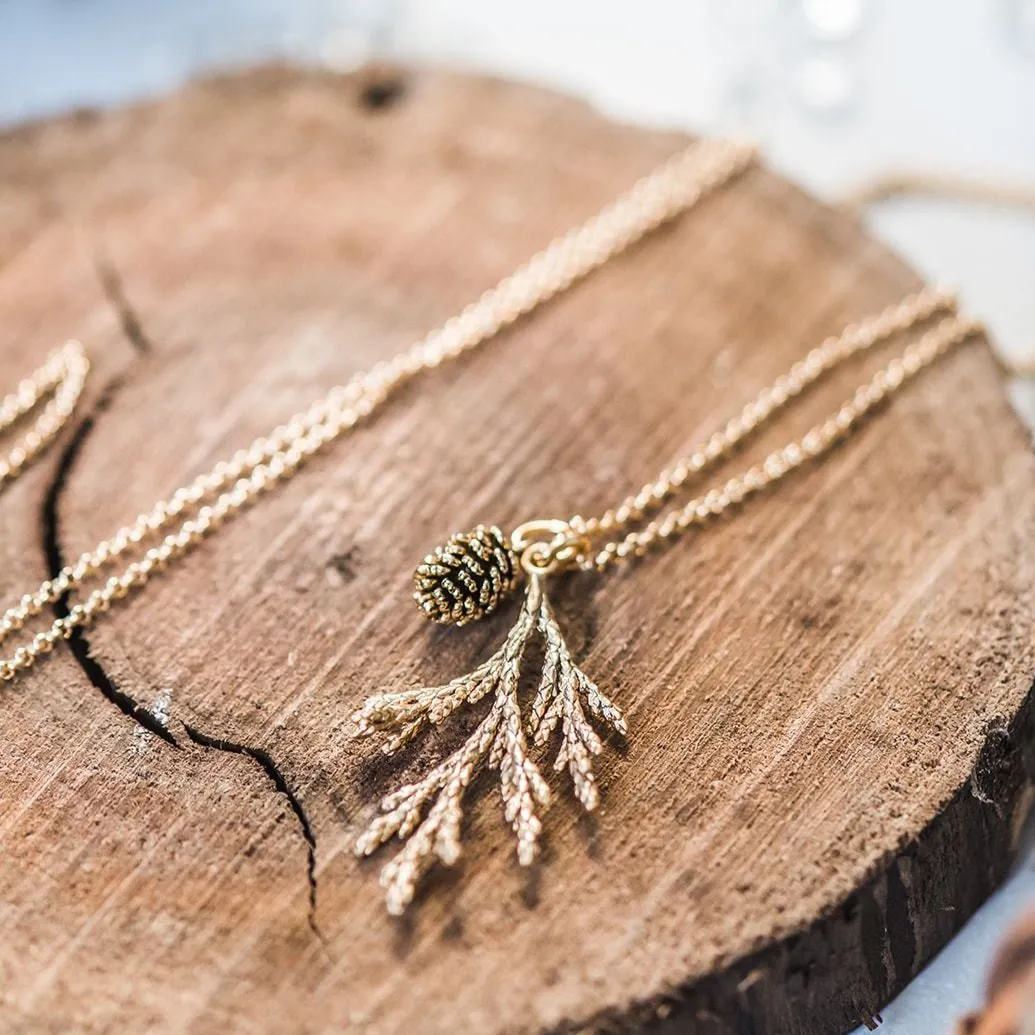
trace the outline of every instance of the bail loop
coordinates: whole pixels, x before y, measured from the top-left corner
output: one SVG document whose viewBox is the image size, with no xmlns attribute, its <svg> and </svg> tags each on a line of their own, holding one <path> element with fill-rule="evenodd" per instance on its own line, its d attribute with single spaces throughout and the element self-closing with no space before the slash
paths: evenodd
<svg viewBox="0 0 1035 1035">
<path fill-rule="evenodd" d="M 522 567 L 528 575 L 545 576 L 575 565 L 580 557 L 591 549 L 588 537 L 575 531 L 568 522 L 560 519 L 535 519 L 519 525 L 512 533 L 510 538 L 511 546 L 519 555 Z"/>
</svg>

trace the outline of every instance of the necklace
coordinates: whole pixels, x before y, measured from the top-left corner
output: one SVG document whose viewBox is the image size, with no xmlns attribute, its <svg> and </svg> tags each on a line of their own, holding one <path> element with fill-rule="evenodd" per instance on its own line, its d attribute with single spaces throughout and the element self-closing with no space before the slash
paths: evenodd
<svg viewBox="0 0 1035 1035">
<path fill-rule="evenodd" d="M 495 525 L 456 535 L 425 557 L 415 573 L 416 603 L 432 621 L 462 626 L 493 611 L 525 576 L 525 596 L 516 623 L 497 652 L 471 672 L 444 685 L 373 695 L 354 716 L 359 736 L 388 733 L 381 750 L 392 755 L 429 726 L 439 724 L 459 708 L 492 696 L 492 707 L 463 745 L 418 781 L 401 788 L 381 801 L 381 812 L 357 841 L 356 854 L 369 855 L 395 836 L 407 843 L 381 873 L 389 913 L 399 915 L 413 899 L 419 880 L 436 860 L 450 866 L 459 857 L 463 796 L 480 769 L 497 770 L 505 817 L 516 833 L 518 862 L 528 866 L 535 858 L 542 826 L 538 813 L 549 805 L 552 795 L 529 751 L 528 741 L 541 748 L 560 730 L 554 770 L 567 770 L 575 797 L 587 811 L 599 804 L 592 759 L 604 746 L 590 718 L 610 733 L 624 737 L 628 726 L 620 710 L 574 662 L 546 595 L 546 578 L 569 569 L 598 573 L 668 544 L 692 528 L 710 522 L 802 465 L 827 453 L 890 395 L 979 328 L 977 322 L 957 316 L 953 297 L 927 289 L 821 343 L 703 444 L 598 518 L 531 519 L 505 537 Z M 926 323 L 929 329 L 854 393 L 831 417 L 742 473 L 658 517 L 650 517 L 698 474 L 730 456 L 742 442 L 833 368 L 856 355 Z M 517 699 L 523 656 L 536 636 L 543 642 L 543 658 L 537 690 L 526 714 Z"/>
<path fill-rule="evenodd" d="M 357 854 L 368 855 L 396 835 L 407 843 L 381 873 L 389 911 L 398 915 L 413 900 L 419 880 L 436 860 L 451 864 L 459 855 L 463 797 L 476 773 L 483 768 L 498 770 L 506 818 L 517 836 L 519 863 L 532 863 L 550 790 L 528 752 L 528 739 L 540 747 L 557 731 L 562 742 L 553 766 L 570 774 L 576 798 L 589 810 L 599 802 L 591 758 L 604 746 L 589 718 L 618 735 L 627 733 L 625 717 L 573 660 L 546 594 L 547 578 L 569 569 L 601 573 L 716 517 L 828 451 L 886 398 L 979 327 L 956 314 L 953 298 L 928 289 L 820 344 L 704 444 L 600 517 L 529 520 L 505 537 L 495 525 L 456 535 L 428 556 L 416 571 L 416 603 L 434 621 L 463 625 L 493 611 L 524 578 L 525 596 L 515 625 L 498 652 L 472 672 L 441 686 L 375 695 L 355 715 L 359 735 L 386 732 L 385 752 L 396 751 L 461 707 L 493 696 L 489 711 L 463 746 L 419 781 L 384 798 L 381 814 L 356 843 Z M 0 663 L 0 679 L 12 679 L 185 554 L 260 496 L 292 475 L 311 457 L 374 413 L 403 383 L 471 351 L 748 168 L 757 157 L 751 148 L 723 141 L 694 145 L 665 163 L 591 220 L 559 238 L 474 303 L 410 349 L 333 389 L 310 408 L 184 486 L 29 593 L 0 617 L 0 643 L 19 632 L 51 602 L 97 578 L 127 553 L 138 555 Z M 737 446 L 832 368 L 860 353 L 929 322 L 931 326 L 819 426 L 737 476 L 659 517 L 651 517 L 701 472 L 731 455 Z M 543 640 L 544 653 L 539 686 L 526 716 L 517 699 L 522 660 L 532 639 Z"/>
<path fill-rule="evenodd" d="M 30 414 L 44 398 L 50 397 L 30 427 L 0 461 L 0 485 L 16 479 L 28 464 L 50 444 L 75 410 L 82 393 L 89 370 L 89 363 L 82 345 L 76 341 L 69 341 L 49 357 L 44 364 L 21 382 L 16 390 L 0 400 L 0 432 L 7 431 Z"/>
<path fill-rule="evenodd" d="M 889 169 L 860 184 L 841 199 L 841 206 L 858 217 L 879 203 L 900 197 L 924 196 L 998 208 L 1014 208 L 1035 216 L 1035 185 L 938 173 L 912 171 L 907 169 Z M 995 357 L 1006 376 L 1029 381 L 1035 380 L 1035 355 L 1030 352 L 1024 357 L 1009 358 L 997 350 Z"/>
<path fill-rule="evenodd" d="M 569 287 L 748 168 L 757 158 L 753 147 L 725 141 L 702 141 L 673 156 L 590 220 L 553 241 L 527 263 L 411 348 L 338 386 L 311 407 L 174 492 L 23 597 L 0 618 L 0 644 L 16 633 L 50 604 L 97 577 L 127 553 L 144 554 L 107 579 L 61 617 L 0 660 L 0 680 L 9 681 L 32 666 L 78 628 L 88 626 L 117 601 L 142 588 L 156 574 L 187 553 L 261 495 L 293 475 L 310 457 L 372 415 L 398 388 L 420 375 L 467 353 Z M 156 545 L 146 546 L 179 520 L 179 526 Z"/>
</svg>

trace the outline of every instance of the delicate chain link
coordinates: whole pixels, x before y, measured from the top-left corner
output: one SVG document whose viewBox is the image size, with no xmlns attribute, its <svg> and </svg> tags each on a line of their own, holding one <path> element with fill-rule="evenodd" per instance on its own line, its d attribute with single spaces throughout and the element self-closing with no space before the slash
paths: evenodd
<svg viewBox="0 0 1035 1035">
<path fill-rule="evenodd" d="M 291 476 L 308 458 L 373 412 L 399 385 L 474 348 L 588 274 L 749 167 L 758 157 L 753 147 L 724 141 L 709 141 L 694 145 L 667 161 L 593 218 L 555 241 L 515 272 L 409 350 L 336 388 L 309 409 L 199 477 L 76 560 L 8 610 L 0 620 L 0 643 L 70 590 L 100 573 L 129 549 L 140 548 L 192 508 L 197 510 L 174 531 L 80 602 L 0 663 L 0 679 L 9 680 L 121 598 L 144 585 L 154 573 L 185 553 L 269 488 Z"/>
<path fill-rule="evenodd" d="M 841 203 L 844 208 L 858 216 L 877 203 L 896 197 L 924 195 L 960 201 L 1024 209 L 1035 215 L 1035 185 L 980 178 L 973 178 L 941 173 L 926 173 L 903 169 L 893 169 L 882 172 L 862 183 L 842 198 Z M 1008 376 L 1035 381 L 1035 352 L 1031 351 L 1025 356 L 1009 356 L 996 351 L 996 359 Z"/>
<path fill-rule="evenodd" d="M 596 518 L 573 517 L 567 522 L 574 539 L 586 545 L 574 562 L 583 569 L 601 571 L 630 556 L 642 556 L 650 547 L 680 535 L 694 525 L 702 525 L 782 478 L 807 461 L 820 457 L 849 434 L 863 417 L 947 351 L 981 329 L 979 322 L 953 315 L 941 320 L 863 385 L 831 417 L 810 429 L 802 438 L 770 453 L 762 462 L 729 479 L 721 489 L 713 489 L 624 536 L 611 538 L 601 548 L 592 548 L 592 543 L 640 522 L 673 495 L 693 475 L 729 456 L 746 437 L 840 362 L 940 314 L 954 314 L 956 303 L 952 296 L 927 289 L 824 342 L 745 407 L 742 413 L 689 455 L 617 507 Z M 559 539 L 555 549 L 565 545 Z"/>
<path fill-rule="evenodd" d="M 76 341 L 70 341 L 53 353 L 43 365 L 19 384 L 16 390 L 0 400 L 0 432 L 6 431 L 25 417 L 48 395 L 52 396 L 21 440 L 10 449 L 6 457 L 0 459 L 0 485 L 15 478 L 54 438 L 73 412 L 81 396 L 89 370 L 89 363 L 81 344 Z"/>
</svg>

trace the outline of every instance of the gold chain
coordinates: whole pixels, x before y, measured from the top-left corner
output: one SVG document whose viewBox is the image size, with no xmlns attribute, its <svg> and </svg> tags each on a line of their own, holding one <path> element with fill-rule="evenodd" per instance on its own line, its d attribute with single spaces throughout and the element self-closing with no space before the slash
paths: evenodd
<svg viewBox="0 0 1035 1035">
<path fill-rule="evenodd" d="M 49 445 L 74 411 L 82 393 L 89 370 L 89 363 L 81 344 L 76 341 L 70 341 L 50 356 L 46 362 L 29 377 L 20 382 L 16 390 L 0 400 L 0 432 L 6 431 L 27 416 L 47 395 L 52 396 L 17 444 L 11 447 L 6 457 L 0 458 L 0 485 L 17 478 L 26 465 Z"/>
<path fill-rule="evenodd" d="M 692 526 L 705 523 L 832 449 L 863 417 L 979 327 L 958 314 L 952 296 L 926 289 L 824 341 L 762 392 L 719 431 L 633 495 L 598 517 L 538 518 L 519 525 L 507 539 L 496 525 L 456 534 L 425 557 L 414 574 L 415 602 L 428 619 L 460 626 L 492 612 L 515 587 L 520 568 L 526 575 L 525 602 L 507 639 L 485 662 L 448 683 L 372 694 L 354 714 L 356 736 L 386 735 L 380 749 L 392 755 L 460 709 L 491 698 L 493 703 L 465 742 L 414 781 L 387 795 L 355 845 L 357 855 L 368 856 L 395 838 L 404 844 L 380 873 L 389 913 L 399 915 L 413 902 L 420 879 L 437 861 L 450 866 L 459 857 L 464 798 L 479 771 L 496 770 L 506 818 L 515 832 L 518 862 L 528 866 L 536 856 L 551 791 L 529 749 L 558 741 L 553 769 L 568 771 L 574 796 L 588 812 L 596 808 L 599 797 L 592 758 L 604 749 L 600 729 L 624 738 L 629 728 L 620 708 L 606 696 L 572 656 L 546 596 L 546 576 L 569 567 L 597 572 L 673 539 Z M 739 445 L 840 363 L 912 330 L 919 336 L 851 395 L 832 416 L 752 467 L 662 516 L 651 518 L 696 475 L 730 456 Z M 522 711 L 518 690 L 533 641 L 540 642 L 538 687 L 529 709 Z"/>
<path fill-rule="evenodd" d="M 391 755 L 460 709 L 491 697 L 494 703 L 465 742 L 421 777 L 382 798 L 379 813 L 355 842 L 356 855 L 368 856 L 395 838 L 405 843 L 380 874 L 389 913 L 400 915 L 414 899 L 420 879 L 437 861 L 449 866 L 459 857 L 464 798 L 479 770 L 497 770 L 505 815 L 517 838 L 519 864 L 529 865 L 536 856 L 543 827 L 540 817 L 553 796 L 528 748 L 559 742 L 552 768 L 567 771 L 575 797 L 588 812 L 596 808 L 599 798 L 593 759 L 604 747 L 598 728 L 623 737 L 629 731 L 625 717 L 574 659 L 548 601 L 544 577 L 570 566 L 598 572 L 719 514 L 832 448 L 863 416 L 977 328 L 978 324 L 956 315 L 953 297 L 926 289 L 823 342 L 702 445 L 615 508 L 596 518 L 538 519 L 519 525 L 507 540 L 495 525 L 457 534 L 426 557 L 415 573 L 415 601 L 430 619 L 459 626 L 490 613 L 514 586 L 517 563 L 527 575 L 524 607 L 502 646 L 473 670 L 444 684 L 375 693 L 354 714 L 356 736 L 386 735 L 380 749 Z M 693 475 L 729 456 L 742 441 L 842 361 L 930 321 L 931 327 L 853 394 L 831 417 L 740 475 L 660 518 L 648 521 L 648 515 L 674 496 Z M 537 690 L 530 708 L 523 713 L 519 698 L 522 667 L 536 639 L 542 648 Z M 628 528 L 647 521 L 639 531 Z"/>
<path fill-rule="evenodd" d="M 766 388 L 720 431 L 620 505 L 595 518 L 572 517 L 567 523 L 571 531 L 570 541 L 555 540 L 554 557 L 566 548 L 579 568 L 601 571 L 626 557 L 643 555 L 652 545 L 676 537 L 694 525 L 703 524 L 780 479 L 804 463 L 821 456 L 852 431 L 859 421 L 902 385 L 980 327 L 976 321 L 955 316 L 956 300 L 950 295 L 927 289 L 823 342 L 770 387 Z M 670 498 L 693 476 L 729 456 L 747 437 L 839 363 L 941 314 L 948 315 L 864 384 L 831 417 L 810 429 L 802 438 L 770 453 L 763 462 L 728 480 L 721 489 L 714 489 L 619 539 L 613 534 L 641 521 Z M 587 549 L 597 539 L 610 539 L 600 549 Z M 573 556 L 571 546 L 576 541 L 584 548 Z"/>
<path fill-rule="evenodd" d="M 1025 184 L 945 174 L 916 172 L 905 170 L 892 170 L 882 173 L 863 183 L 844 196 L 841 202 L 843 207 L 858 215 L 877 203 L 896 197 L 912 195 L 925 195 L 1008 207 L 1025 208 L 1035 212 L 1035 186 Z"/>
<path fill-rule="evenodd" d="M 1035 185 L 947 174 L 917 172 L 893 169 L 879 174 L 861 184 L 841 199 L 841 207 L 859 217 L 866 209 L 886 200 L 898 197 L 920 195 L 994 206 L 1024 209 L 1035 215 Z M 1025 380 L 1035 380 L 1035 352 L 1019 358 L 1008 357 L 997 351 L 996 357 L 1005 373 L 1009 376 Z"/>
<path fill-rule="evenodd" d="M 368 416 L 403 383 L 473 349 L 576 282 L 749 167 L 758 157 L 753 147 L 725 141 L 708 141 L 689 147 L 637 182 L 628 192 L 581 226 L 557 239 L 474 303 L 408 350 L 337 387 L 310 408 L 183 487 L 69 565 L 25 596 L 0 619 L 0 643 L 49 605 L 104 570 L 128 550 L 139 549 L 190 511 L 194 514 L 97 589 L 0 663 L 0 679 L 10 680 L 117 601 L 143 586 L 151 576 L 187 552 L 264 492 L 293 475 L 306 460 Z"/>
</svg>

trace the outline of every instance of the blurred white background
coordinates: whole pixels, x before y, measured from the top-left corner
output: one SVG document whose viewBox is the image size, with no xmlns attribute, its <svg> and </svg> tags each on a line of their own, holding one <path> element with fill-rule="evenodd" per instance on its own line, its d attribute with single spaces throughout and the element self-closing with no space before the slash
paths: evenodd
<svg viewBox="0 0 1035 1035">
<path fill-rule="evenodd" d="M 760 140 L 772 165 L 834 201 L 868 177 L 892 167 L 1035 184 L 1035 0 L 641 0 L 634 4 L 610 0 L 218 0 L 0 0 L 0 126 L 74 107 L 115 103 L 163 92 L 196 72 L 280 57 L 348 69 L 373 56 L 470 67 L 544 83 L 586 98 L 617 117 L 708 132 L 736 132 Z M 1006 357 L 1035 357 L 1035 214 L 924 199 L 888 202 L 872 215 L 871 225 L 928 277 L 960 288 L 968 309 L 988 321 Z M 1012 918 L 1035 899 L 1035 874 L 1024 865 L 928 969 L 882 1014 L 888 1035 L 948 1033 L 957 1015 L 977 1005 L 988 955 Z M 1017 384 L 1013 398 L 1035 427 L 1035 386 Z"/>
</svg>

